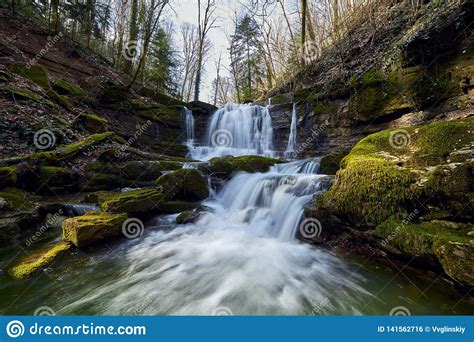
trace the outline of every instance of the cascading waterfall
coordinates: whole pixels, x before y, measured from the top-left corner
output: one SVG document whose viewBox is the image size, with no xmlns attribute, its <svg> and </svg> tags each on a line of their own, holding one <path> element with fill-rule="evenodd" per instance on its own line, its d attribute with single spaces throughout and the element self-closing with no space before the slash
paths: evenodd
<svg viewBox="0 0 474 342">
<path fill-rule="evenodd" d="M 241 173 L 234 176 L 219 192 L 202 203 L 207 209 L 194 223 L 179 226 L 171 230 L 154 230 L 139 242 L 124 251 L 127 268 L 112 282 L 108 282 L 62 310 L 64 314 L 95 304 L 101 314 L 135 314 L 138 307 L 142 315 L 172 314 L 212 315 L 219 311 L 251 315 L 344 314 L 361 314 L 358 308 L 372 296 L 363 287 L 364 279 L 337 256 L 294 240 L 295 230 L 299 229 L 303 208 L 314 195 L 327 189 L 331 181 L 329 177 L 316 174 L 320 163 L 316 160 L 303 160 L 274 166 L 266 173 Z M 161 222 L 158 226 L 169 225 L 176 216 L 169 216 L 166 225 Z"/>
<path fill-rule="evenodd" d="M 189 149 L 189 155 L 192 159 L 203 160 L 207 160 L 214 157 L 220 157 L 230 155 L 234 156 L 253 155 L 276 156 L 276 152 L 273 149 L 273 133 L 272 120 L 268 108 L 256 105 L 246 104 L 242 105 L 234 104 L 228 104 L 215 112 L 212 117 L 210 122 L 206 139 L 206 146 L 199 146 Z"/>
<path fill-rule="evenodd" d="M 285 158 L 289 159 L 294 158 L 295 150 L 297 143 L 297 106 L 295 102 L 293 105 L 292 117 L 290 129 L 290 134 L 289 136 L 287 149 L 285 152 Z"/>
<path fill-rule="evenodd" d="M 186 145 L 192 147 L 194 143 L 195 120 L 194 119 L 193 112 L 185 106 L 183 109 L 185 119 L 186 135 Z"/>
</svg>

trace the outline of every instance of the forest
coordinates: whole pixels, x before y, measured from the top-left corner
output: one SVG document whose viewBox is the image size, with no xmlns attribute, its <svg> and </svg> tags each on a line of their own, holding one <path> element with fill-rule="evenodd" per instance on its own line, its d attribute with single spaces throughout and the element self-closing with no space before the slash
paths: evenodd
<svg viewBox="0 0 474 342">
<path fill-rule="evenodd" d="M 474 5 L 471 0 L 0 0 L 0 273 L 0 315 L 131 316 L 192 315 L 256 316 L 470 316 L 474 305 L 474 41 L 472 32 Z"/>
</svg>

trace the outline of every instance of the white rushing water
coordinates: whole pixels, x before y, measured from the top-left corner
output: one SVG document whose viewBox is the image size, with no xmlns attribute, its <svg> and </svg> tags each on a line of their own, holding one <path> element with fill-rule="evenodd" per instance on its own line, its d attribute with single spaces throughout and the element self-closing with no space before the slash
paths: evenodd
<svg viewBox="0 0 474 342">
<path fill-rule="evenodd" d="M 303 218 L 304 207 L 315 195 L 326 190 L 332 182 L 330 177 L 319 174 L 319 159 L 307 159 L 278 164 L 265 173 L 238 173 L 229 180 L 218 193 L 211 192 L 211 197 L 202 203 L 206 209 L 194 223 L 177 226 L 173 223 L 176 215 L 170 215 L 152 224 L 162 229 L 149 230 L 146 236 L 125 250 L 121 262 L 126 266 L 113 281 L 96 287 L 81 299 L 65 307 L 63 313 L 76 312 L 85 307 L 104 314 L 139 314 L 143 315 L 172 314 L 210 315 L 215 314 L 253 315 L 342 314 L 360 314 L 359 308 L 371 296 L 363 287 L 365 280 L 338 256 L 322 249 L 317 249 L 295 239 L 296 230 L 306 229 Z M 191 151 L 202 159 L 237 151 L 239 156 L 245 149 L 260 154 L 269 153 L 272 148 L 271 119 L 263 107 L 229 105 L 212 116 L 208 140 L 213 133 L 224 127 L 234 134 L 234 142 L 226 147 L 209 146 Z"/>
<path fill-rule="evenodd" d="M 193 114 L 193 112 L 189 109 L 185 107 L 183 109 L 185 119 L 186 137 L 186 145 L 191 148 L 194 144 L 195 132 L 195 122 Z"/>
<path fill-rule="evenodd" d="M 294 157 L 295 150 L 297 143 L 297 106 L 294 102 L 293 107 L 292 116 L 290 128 L 290 132 L 288 142 L 287 149 L 285 152 L 285 158 L 289 159 Z"/>
<path fill-rule="evenodd" d="M 294 239 L 295 233 L 299 228 L 304 205 L 316 194 L 325 190 L 330 184 L 330 177 L 316 174 L 319 164 L 317 160 L 302 160 L 275 166 L 267 173 L 241 173 L 235 176 L 215 195 L 202 203 L 209 209 L 194 223 L 180 226 L 170 230 L 154 230 L 132 247 L 126 250 L 124 263 L 129 266 L 115 280 L 96 288 L 83 299 L 65 308 L 65 313 L 93 305 L 103 314 L 138 314 L 144 315 L 167 314 L 209 315 L 213 314 L 278 315 L 315 314 L 360 314 L 358 309 L 370 295 L 363 287 L 364 280 L 337 256 L 329 252 L 311 247 Z M 168 225 L 176 216 L 167 216 Z"/>
<path fill-rule="evenodd" d="M 246 104 L 242 105 L 232 104 L 228 104 L 215 112 L 211 118 L 208 129 L 205 146 L 198 146 L 190 149 L 189 154 L 190 158 L 198 160 L 207 160 L 214 157 L 220 157 L 230 155 L 234 156 L 253 155 L 276 156 L 276 154 L 273 150 L 273 133 L 272 120 L 268 108 L 257 105 Z"/>
</svg>

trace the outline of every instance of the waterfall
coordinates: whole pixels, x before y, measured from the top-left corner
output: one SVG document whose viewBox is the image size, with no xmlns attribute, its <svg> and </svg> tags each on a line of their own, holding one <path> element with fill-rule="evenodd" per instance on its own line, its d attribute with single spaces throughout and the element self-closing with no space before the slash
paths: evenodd
<svg viewBox="0 0 474 342">
<path fill-rule="evenodd" d="M 215 310 L 223 307 L 234 314 L 286 315 L 307 314 L 360 314 L 359 309 L 371 296 L 362 286 L 364 279 L 340 258 L 330 252 L 296 241 L 296 234 L 319 234 L 323 228 L 314 218 L 308 227 L 304 218 L 304 209 L 314 196 L 327 190 L 332 181 L 329 176 L 318 174 L 320 159 L 306 159 L 277 164 L 264 173 L 238 172 L 216 192 L 211 191 L 209 198 L 204 201 L 194 222 L 172 227 L 176 214 L 158 218 L 154 224 L 157 229 L 148 229 L 143 238 L 131 241 L 120 252 L 120 262 L 126 265 L 120 273 L 114 273 L 114 278 L 89 292 L 79 293 L 76 302 L 62 308 L 64 314 L 92 305 L 95 301 L 100 314 L 134 314 L 139 303 L 142 315 L 173 314 L 212 315 Z M 215 156 L 252 154 L 274 155 L 272 122 L 267 108 L 254 105 L 227 105 L 212 116 L 208 129 L 206 146 L 192 146 L 189 153 L 194 159 L 207 160 Z M 186 163 L 185 168 L 196 168 L 198 163 Z M 292 122 L 292 138 L 296 134 Z"/>
<path fill-rule="evenodd" d="M 237 104 L 227 104 L 213 114 L 209 124 L 206 140 L 206 145 L 195 147 L 189 149 L 189 155 L 192 159 L 201 160 L 207 160 L 214 157 L 220 157 L 230 155 L 234 156 L 253 155 L 276 156 L 276 152 L 273 149 L 273 133 L 272 120 L 268 108 L 257 105 L 245 104 L 241 105 Z"/>
<path fill-rule="evenodd" d="M 290 129 L 290 133 L 288 143 L 287 149 L 285 152 L 285 158 L 289 159 L 294 158 L 295 150 L 297 143 L 297 106 L 295 102 L 293 105 L 292 117 Z"/>
<path fill-rule="evenodd" d="M 186 144 L 189 146 L 193 146 L 194 142 L 194 138 L 195 122 L 194 118 L 193 113 L 191 110 L 184 106 L 183 110 L 185 118 L 186 136 Z"/>
</svg>

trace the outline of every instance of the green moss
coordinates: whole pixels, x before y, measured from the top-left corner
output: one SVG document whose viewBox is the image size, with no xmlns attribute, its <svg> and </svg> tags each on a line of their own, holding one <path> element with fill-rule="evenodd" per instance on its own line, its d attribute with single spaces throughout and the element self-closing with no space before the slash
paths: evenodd
<svg viewBox="0 0 474 342">
<path fill-rule="evenodd" d="M 84 183 L 80 186 L 87 191 L 99 190 L 104 189 L 104 190 L 113 189 L 119 188 L 124 186 L 131 185 L 131 184 L 124 181 L 123 179 L 116 175 L 98 172 L 86 172 Z"/>
<path fill-rule="evenodd" d="M 23 63 L 18 62 L 9 66 L 9 70 L 21 76 L 29 79 L 44 89 L 47 90 L 51 88 L 48 78 L 48 75 L 46 69 L 40 65 L 30 65 Z"/>
<path fill-rule="evenodd" d="M 160 204 L 162 204 L 166 198 L 161 192 L 155 189 L 144 189 L 142 190 L 137 190 L 123 193 L 106 201 L 101 204 L 101 208 L 104 212 L 121 213 L 145 213 L 158 210 Z"/>
<path fill-rule="evenodd" d="M 97 192 L 93 192 L 86 195 L 83 201 L 85 203 L 94 203 L 101 204 L 106 201 L 115 197 L 119 196 L 122 192 L 110 191 L 95 191 Z"/>
<path fill-rule="evenodd" d="M 74 106 L 70 100 L 65 96 L 59 94 L 55 91 L 52 89 L 48 89 L 47 92 L 48 96 L 57 103 L 61 106 L 66 109 L 71 110 L 75 107 Z"/>
<path fill-rule="evenodd" d="M 319 173 L 324 174 L 331 175 L 335 175 L 338 170 L 339 170 L 342 159 L 349 153 L 346 151 L 342 151 L 342 152 L 330 154 L 323 157 L 320 161 L 320 169 Z"/>
<path fill-rule="evenodd" d="M 169 198 L 173 200 L 196 201 L 202 200 L 208 197 L 209 193 L 206 181 L 196 169 L 181 169 L 162 176 L 157 180 L 156 184 L 162 188 L 169 196 Z"/>
<path fill-rule="evenodd" d="M 422 222 L 417 224 L 411 223 L 402 223 L 401 221 L 390 219 L 376 227 L 376 233 L 385 239 L 391 245 L 411 255 L 416 256 L 434 254 L 434 247 L 451 241 L 464 243 L 468 243 L 470 239 L 467 234 L 469 229 L 463 228 L 453 229 L 453 225 L 448 222 L 436 220 L 427 222 Z"/>
<path fill-rule="evenodd" d="M 0 167 L 0 188 L 12 186 L 16 186 L 15 185 L 17 181 L 17 171 L 16 167 L 11 166 L 9 167 Z"/>
<path fill-rule="evenodd" d="M 474 286 L 474 245 L 472 241 L 464 243 L 453 241 L 449 241 L 445 243 L 441 243 L 435 244 L 434 249 L 436 255 L 445 272 L 454 279 L 467 286 Z"/>
<path fill-rule="evenodd" d="M 33 208 L 33 204 L 29 201 L 28 196 L 25 192 L 19 189 L 15 188 L 6 188 L 0 192 L 0 198 L 5 199 L 8 203 L 8 207 L 15 210 L 28 210 Z"/>
<path fill-rule="evenodd" d="M 52 85 L 53 89 L 61 95 L 74 95 L 78 96 L 80 95 L 84 95 L 85 93 L 83 89 L 76 85 L 61 79 L 57 79 Z"/>
<path fill-rule="evenodd" d="M 176 221 L 177 224 L 182 224 L 186 222 L 191 216 L 194 212 L 191 210 L 187 210 L 182 212 L 177 216 L 175 221 Z"/>
<path fill-rule="evenodd" d="M 43 99 L 42 98 L 42 97 L 26 89 L 19 88 L 10 86 L 5 86 L 5 90 L 9 92 L 15 97 L 17 97 L 22 98 L 27 100 L 31 100 L 35 102 L 41 103 Z"/>
<path fill-rule="evenodd" d="M 271 166 L 281 162 L 279 159 L 270 158 L 259 156 L 243 156 L 239 157 L 232 157 L 212 158 L 206 168 L 212 173 L 219 175 L 223 177 L 229 177 L 234 173 L 239 171 L 243 171 L 252 173 L 257 172 L 265 172 L 269 170 Z"/>
<path fill-rule="evenodd" d="M 165 94 L 156 92 L 152 97 L 152 98 L 160 104 L 167 106 L 185 106 L 186 104 L 182 101 L 175 99 Z"/>
<path fill-rule="evenodd" d="M 78 119 L 78 122 L 87 130 L 92 133 L 102 133 L 106 131 L 107 129 L 108 121 L 94 114 L 81 114 Z"/>
<path fill-rule="evenodd" d="M 331 190 L 317 198 L 318 204 L 331 212 L 351 217 L 355 220 L 365 220 L 366 225 L 373 226 L 383 222 L 392 216 L 401 217 L 414 208 L 412 198 L 417 198 L 423 203 L 423 198 L 430 199 L 437 193 L 429 189 L 440 185 L 433 179 L 433 186 L 425 179 L 422 183 L 422 178 L 426 173 L 425 167 L 444 163 L 451 152 L 469 144 L 474 140 L 474 118 L 434 123 L 426 125 L 406 128 L 402 130 L 386 130 L 371 135 L 361 140 L 341 162 L 342 169 L 338 172 L 336 180 Z M 457 188 L 467 192 L 470 187 L 466 182 L 470 177 L 468 171 L 458 171 L 464 175 Z M 400 134 L 402 139 L 397 139 L 394 134 Z M 452 179 L 453 187 L 456 182 Z M 405 143 L 400 145 L 396 141 Z M 452 193 L 447 195 L 452 197 Z"/>
<path fill-rule="evenodd" d="M 333 113 L 337 112 L 338 108 L 338 106 L 336 103 L 326 102 L 318 102 L 313 108 L 313 112 L 316 114 L 329 113 Z"/>
<path fill-rule="evenodd" d="M 110 239 L 119 237 L 123 235 L 123 230 L 122 226 L 127 218 L 127 214 L 115 214 L 92 212 L 87 212 L 86 215 L 76 217 L 67 219 L 62 223 L 63 233 L 63 240 L 68 241 L 78 247 L 83 247 L 109 240 Z"/>
<path fill-rule="evenodd" d="M 32 255 L 25 258 L 22 258 L 7 269 L 8 274 L 15 279 L 25 279 L 30 277 L 40 272 L 44 269 L 48 267 L 54 262 L 66 251 L 72 246 L 68 243 L 62 241 L 53 245 L 53 246 L 35 253 Z"/>
</svg>

